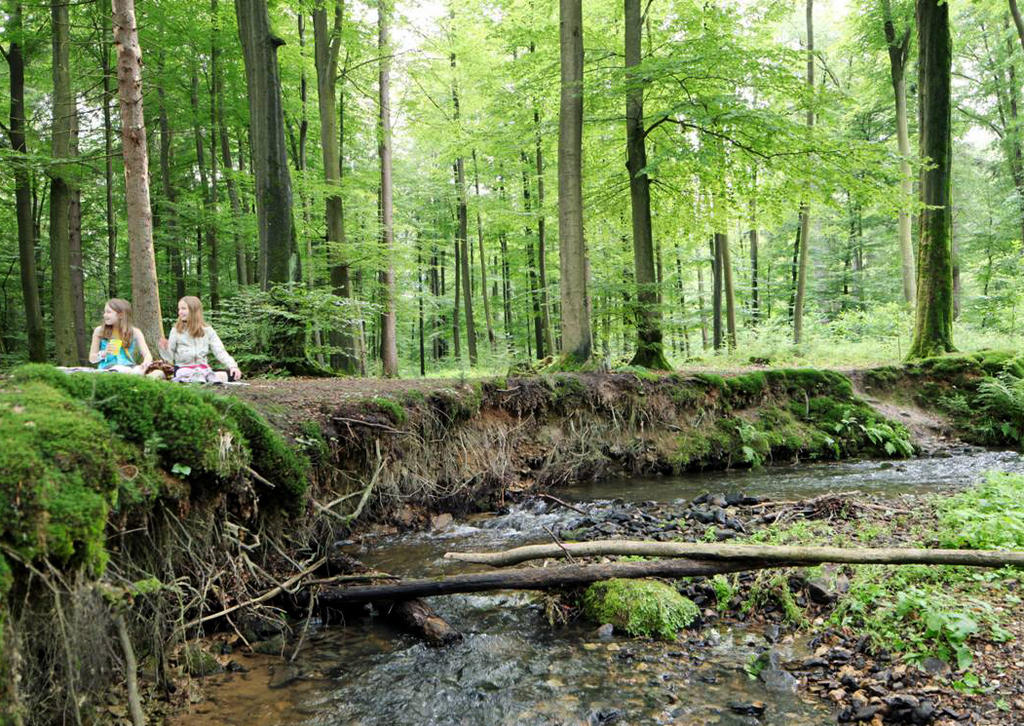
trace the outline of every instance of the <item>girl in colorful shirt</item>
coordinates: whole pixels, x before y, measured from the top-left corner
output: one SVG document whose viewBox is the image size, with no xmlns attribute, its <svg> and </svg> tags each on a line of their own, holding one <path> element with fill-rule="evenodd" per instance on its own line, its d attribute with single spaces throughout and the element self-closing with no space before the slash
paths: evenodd
<svg viewBox="0 0 1024 726">
<path fill-rule="evenodd" d="M 181 382 L 210 382 L 214 383 L 239 380 L 242 375 L 234 359 L 229 355 L 215 330 L 204 322 L 201 302 L 196 296 L 185 296 L 178 302 L 178 320 L 172 328 L 168 339 L 161 342 L 161 352 L 175 367 L 174 380 Z M 227 373 L 212 370 L 206 361 L 210 352 L 228 369 Z"/>
<path fill-rule="evenodd" d="M 132 325 L 132 308 L 128 301 L 116 297 L 107 301 L 104 307 L 102 321 L 93 331 L 89 357 L 90 362 L 96 364 L 99 370 L 141 374 L 153 359 L 142 332 Z"/>
</svg>

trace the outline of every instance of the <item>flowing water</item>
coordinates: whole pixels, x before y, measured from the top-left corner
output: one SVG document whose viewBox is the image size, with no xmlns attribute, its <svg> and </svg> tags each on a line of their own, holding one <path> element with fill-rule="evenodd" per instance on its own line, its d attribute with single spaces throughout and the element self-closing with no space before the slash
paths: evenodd
<svg viewBox="0 0 1024 726">
<path fill-rule="evenodd" d="M 683 633 L 675 644 L 599 634 L 593 624 L 579 623 L 551 628 L 536 595 L 525 593 L 495 593 L 432 598 L 432 607 L 466 636 L 461 644 L 439 649 L 425 647 L 418 639 L 395 631 L 372 613 L 347 627 L 326 627 L 313 634 L 295 660 L 237 657 L 249 672 L 210 677 L 206 687 L 209 698 L 180 723 L 269 725 L 400 724 L 834 724 L 828 705 L 784 689 L 773 689 L 747 675 L 745 665 L 768 645 L 764 634 L 751 627 L 717 625 Z M 803 465 L 642 480 L 612 480 L 560 491 L 557 495 L 591 514 L 618 501 L 670 503 L 690 499 L 703 492 L 740 492 L 783 499 L 811 497 L 828 491 L 891 494 L 950 490 L 974 481 L 986 470 L 1024 471 L 1024 461 L 1014 453 L 972 451 L 948 457 L 895 462 L 866 461 Z M 465 570 L 466 566 L 443 560 L 444 551 L 493 549 L 550 540 L 551 533 L 580 519 L 579 512 L 536 500 L 496 515 L 482 515 L 451 524 L 440 531 L 368 538 L 344 548 L 367 564 L 398 575 L 420 576 Z M 772 646 L 783 661 L 806 656 L 800 641 L 784 637 Z M 761 708 L 764 712 L 756 718 L 748 712 Z"/>
</svg>

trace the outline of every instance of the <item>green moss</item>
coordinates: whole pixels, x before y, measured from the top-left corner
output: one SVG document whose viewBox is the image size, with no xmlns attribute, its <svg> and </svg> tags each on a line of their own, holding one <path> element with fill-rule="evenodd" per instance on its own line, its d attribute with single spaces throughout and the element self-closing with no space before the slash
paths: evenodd
<svg viewBox="0 0 1024 726">
<path fill-rule="evenodd" d="M 751 401 L 764 393 L 767 386 L 767 375 L 763 372 L 755 372 L 725 379 L 726 387 L 731 396 Z"/>
<path fill-rule="evenodd" d="M 408 417 L 404 408 L 395 400 L 385 397 L 375 397 L 370 400 L 370 405 L 388 416 L 395 425 L 404 425 L 407 421 Z"/>
<path fill-rule="evenodd" d="M 291 513 L 298 513 L 305 505 L 305 496 L 308 486 L 309 461 L 301 455 L 249 404 L 236 398 L 207 393 L 209 402 L 231 420 L 244 436 L 244 441 L 251 456 L 251 467 L 275 487 L 269 490 L 265 485 L 257 484 L 262 500 L 282 507 Z"/>
<path fill-rule="evenodd" d="M 95 572 L 101 571 L 105 563 L 103 530 L 110 504 L 117 494 L 118 478 L 113 438 L 101 417 L 70 397 L 41 382 L 5 383 L 0 389 L 0 438 L 4 443 L 0 450 L 0 539 L 27 560 L 46 555 L 57 562 L 80 564 Z"/>
<path fill-rule="evenodd" d="M 591 619 L 599 623 L 610 623 L 634 636 L 657 636 L 666 640 L 674 640 L 678 631 L 690 625 L 699 615 L 698 607 L 667 584 L 654 580 L 613 579 L 592 584 L 584 593 L 583 604 L 585 614 Z"/>
</svg>

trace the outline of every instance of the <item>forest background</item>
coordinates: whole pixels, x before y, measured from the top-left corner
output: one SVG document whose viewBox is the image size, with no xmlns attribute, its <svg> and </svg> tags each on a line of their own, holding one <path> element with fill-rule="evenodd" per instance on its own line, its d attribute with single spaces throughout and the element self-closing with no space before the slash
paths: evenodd
<svg viewBox="0 0 1024 726">
<path fill-rule="evenodd" d="M 232 353 L 246 370 L 416 375 L 503 372 L 514 364 L 556 357 L 563 346 L 559 227 L 559 6 L 542 0 L 452 0 L 446 3 L 270 2 L 268 16 L 276 50 L 280 89 L 251 93 L 237 21 L 263 15 L 258 0 L 164 0 L 137 5 L 155 254 L 163 326 L 173 321 L 178 297 L 198 294 Z M 772 361 L 862 365 L 903 359 L 911 341 L 915 293 L 913 221 L 918 212 L 917 44 L 913 3 L 896 0 L 624 3 L 643 12 L 628 23 L 622 2 L 587 1 L 583 8 L 583 221 L 588 315 L 595 357 L 610 368 L 636 360 L 638 327 L 657 319 L 668 364 L 727 366 Z M 32 358 L 70 364 L 81 361 L 105 299 L 131 296 L 128 226 L 110 1 L 30 3 L 7 0 L 3 7 L 0 179 L 0 354 L 3 368 Z M 954 0 L 950 5 L 953 51 L 953 182 L 954 339 L 960 348 L 1019 347 L 1020 262 L 1024 247 L 1024 127 L 1019 116 L 1024 68 L 1024 29 L 1015 0 Z M 291 219 L 290 231 L 269 250 L 261 242 L 254 165 L 265 146 L 254 122 L 276 92 L 282 106 L 287 185 L 260 199 Z M 638 280 L 626 130 L 639 93 L 644 161 L 629 157 L 632 176 L 649 178 L 651 278 Z M 382 174 L 384 147 L 393 144 L 391 175 Z M 623 41 L 626 27 L 635 29 L 633 63 Z M 388 364 L 388 341 L 393 340 L 397 366 Z"/>
</svg>

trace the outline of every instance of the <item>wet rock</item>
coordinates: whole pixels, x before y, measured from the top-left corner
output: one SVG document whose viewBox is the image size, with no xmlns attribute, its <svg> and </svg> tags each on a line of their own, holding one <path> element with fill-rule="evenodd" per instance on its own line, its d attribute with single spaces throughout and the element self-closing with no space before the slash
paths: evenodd
<svg viewBox="0 0 1024 726">
<path fill-rule="evenodd" d="M 609 708 L 590 712 L 588 716 L 588 724 L 591 726 L 606 726 L 610 724 L 618 723 L 624 714 L 620 709 Z"/>
<path fill-rule="evenodd" d="M 610 640 L 613 636 L 614 630 L 614 626 L 610 623 L 605 623 L 598 628 L 596 632 L 599 639 L 604 640 Z"/>
<path fill-rule="evenodd" d="M 933 656 L 929 656 L 921 662 L 920 667 L 926 672 L 934 676 L 938 676 L 943 677 L 948 676 L 951 672 L 951 668 L 949 664 L 942 660 Z"/>
<path fill-rule="evenodd" d="M 780 627 L 776 624 L 770 624 L 765 628 L 764 635 L 765 639 L 770 643 L 774 643 L 778 640 L 780 633 Z"/>
<path fill-rule="evenodd" d="M 189 676 L 196 677 L 201 677 L 220 672 L 222 668 L 220 664 L 213 655 L 206 651 L 196 644 L 189 644 L 184 650 L 182 654 L 182 664 L 185 671 Z"/>
<path fill-rule="evenodd" d="M 766 669 L 761 671 L 758 675 L 759 678 L 769 690 L 784 692 L 791 692 L 796 690 L 798 685 L 798 679 L 788 672 L 780 668 L 776 669 Z"/>
<path fill-rule="evenodd" d="M 855 722 L 860 722 L 871 721 L 882 708 L 880 705 L 868 705 L 855 710 L 851 715 L 849 720 Z"/>
<path fill-rule="evenodd" d="M 914 709 L 912 713 L 913 723 L 918 724 L 929 724 L 934 721 L 936 714 L 936 709 L 932 701 L 926 700 L 921 702 L 920 706 Z"/>
<path fill-rule="evenodd" d="M 754 716 L 760 717 L 765 712 L 766 704 L 760 701 L 753 701 L 745 702 L 735 701 L 728 704 L 729 709 L 736 714 Z"/>
<path fill-rule="evenodd" d="M 806 669 L 817 668 L 822 668 L 828 666 L 828 661 L 820 657 L 812 656 L 807 658 L 801 663 L 801 667 Z"/>
<path fill-rule="evenodd" d="M 279 635 L 267 640 L 254 642 L 251 644 L 253 652 L 269 655 L 279 655 L 283 652 L 284 646 L 284 640 L 283 636 Z"/>
<path fill-rule="evenodd" d="M 453 522 L 453 516 L 449 513 L 443 513 L 434 516 L 431 518 L 430 527 L 432 530 L 437 531 L 445 529 Z"/>
<path fill-rule="evenodd" d="M 816 578 L 808 581 L 806 584 L 807 595 L 813 603 L 820 605 L 826 605 L 830 604 L 836 600 L 837 595 L 825 580 L 820 578 Z"/>
<path fill-rule="evenodd" d="M 287 665 L 275 667 L 268 684 L 268 688 L 273 689 L 277 689 L 284 688 L 298 681 L 301 677 L 301 672 L 299 668 L 292 664 L 285 664 Z"/>
<path fill-rule="evenodd" d="M 726 506 L 727 502 L 725 496 L 722 494 L 715 494 L 708 497 L 707 501 L 711 506 L 720 508 Z"/>
</svg>

